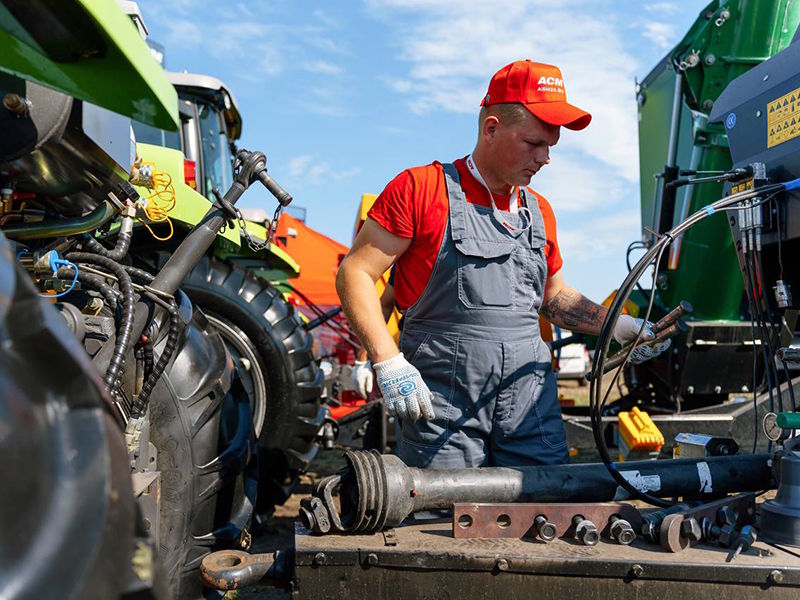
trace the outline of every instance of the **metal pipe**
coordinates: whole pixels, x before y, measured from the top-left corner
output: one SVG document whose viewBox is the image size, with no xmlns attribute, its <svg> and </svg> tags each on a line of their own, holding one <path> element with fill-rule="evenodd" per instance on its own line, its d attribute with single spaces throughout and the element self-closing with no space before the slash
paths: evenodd
<svg viewBox="0 0 800 600">
<path fill-rule="evenodd" d="M 367 533 L 398 525 L 412 512 L 450 508 L 455 502 L 601 502 L 627 499 L 628 495 L 616 482 L 602 463 L 537 466 L 431 470 L 407 467 L 398 456 L 380 454 L 376 452 L 349 451 L 344 454 L 348 465 L 342 472 L 319 481 L 313 491 L 313 497 L 304 499 L 301 504 L 300 517 L 305 527 L 318 533 Z M 758 454 L 727 457 L 630 462 L 618 465 L 619 472 L 636 487 L 659 497 L 717 497 L 721 494 L 768 489 L 775 486 L 771 468 L 772 454 Z"/>
<path fill-rule="evenodd" d="M 111 202 L 105 201 L 88 214 L 80 217 L 65 219 L 54 219 L 33 223 L 26 223 L 3 227 L 2 231 L 7 237 L 18 240 L 51 238 L 58 237 L 65 237 L 90 232 L 100 227 L 115 217 L 117 210 Z"/>
<path fill-rule="evenodd" d="M 675 77 L 675 84 L 672 107 L 672 117 L 670 125 L 667 156 L 667 167 L 673 167 L 676 165 L 679 133 L 682 108 L 682 98 L 683 72 L 677 69 Z"/>
</svg>

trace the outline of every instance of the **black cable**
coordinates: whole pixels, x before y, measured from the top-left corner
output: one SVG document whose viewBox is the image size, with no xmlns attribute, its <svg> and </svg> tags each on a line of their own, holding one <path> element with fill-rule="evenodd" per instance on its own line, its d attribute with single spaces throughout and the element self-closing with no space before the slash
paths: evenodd
<svg viewBox="0 0 800 600">
<path fill-rule="evenodd" d="M 122 303 L 121 320 L 116 337 L 114 351 L 105 375 L 104 381 L 109 392 L 114 394 L 125 366 L 125 356 L 130 345 L 134 321 L 135 305 L 135 294 L 131 279 L 122 266 L 113 260 L 96 254 L 81 252 L 71 252 L 65 257 L 74 263 L 85 263 L 99 265 L 112 272 L 117 279 L 122 295 Z"/>
<path fill-rule="evenodd" d="M 105 281 L 102 277 L 78 269 L 78 281 L 101 294 L 105 302 L 112 311 L 116 311 L 121 294 Z M 66 265 L 58 268 L 57 277 L 60 279 L 72 279 L 74 276 L 74 267 Z"/>
<path fill-rule="evenodd" d="M 774 362 L 774 351 L 771 340 L 771 332 L 767 325 L 762 303 L 763 280 L 759 268 L 759 262 L 757 258 L 757 251 L 754 249 L 750 254 L 750 259 L 753 276 L 753 285 L 752 290 L 756 312 L 756 316 L 762 340 L 761 346 L 767 372 L 768 376 L 768 383 L 771 397 L 773 388 L 777 393 L 779 411 L 783 412 L 783 405 L 782 398 L 779 387 L 779 379 Z"/>
<path fill-rule="evenodd" d="M 132 235 L 127 232 L 120 232 L 117 236 L 117 240 L 114 248 L 110 250 L 103 245 L 88 234 L 83 234 L 80 239 L 88 250 L 104 257 L 118 262 L 127 255 L 130 245 Z"/>
<path fill-rule="evenodd" d="M 602 388 L 602 375 L 614 328 L 625 303 L 638 280 L 644 272 L 674 239 L 687 229 L 711 215 L 745 200 L 768 193 L 777 192 L 787 189 L 784 184 L 773 184 L 738 193 L 722 198 L 691 215 L 667 233 L 659 237 L 626 277 L 613 300 L 601 328 L 593 364 L 593 376 L 590 389 L 590 412 L 594 437 L 605 466 L 616 482 L 634 497 L 657 506 L 671 506 L 672 503 L 640 491 L 624 478 L 610 458 L 603 438 L 602 419 L 600 412 Z"/>
<path fill-rule="evenodd" d="M 628 247 L 626 253 L 626 264 L 629 274 L 632 269 L 630 262 L 630 254 L 635 250 L 644 249 L 648 248 L 644 242 L 638 241 L 631 242 Z M 641 285 L 637 279 L 636 286 L 638 290 L 639 290 L 643 297 L 647 297 L 647 293 Z"/>
<path fill-rule="evenodd" d="M 164 348 L 156 364 L 145 381 L 139 394 L 133 404 L 131 414 L 133 418 L 138 418 L 146 413 L 150 394 L 163 373 L 177 348 L 179 335 L 181 331 L 179 313 L 177 304 L 172 298 L 169 302 L 169 329 Z"/>
</svg>

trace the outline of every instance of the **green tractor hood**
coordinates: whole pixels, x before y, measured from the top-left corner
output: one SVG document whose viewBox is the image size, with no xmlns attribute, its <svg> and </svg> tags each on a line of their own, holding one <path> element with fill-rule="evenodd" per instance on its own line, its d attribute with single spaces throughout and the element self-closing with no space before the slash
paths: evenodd
<svg viewBox="0 0 800 600">
<path fill-rule="evenodd" d="M 155 60 L 130 19 L 120 9 L 114 0 L 0 0 L 0 70 L 33 81 L 88 102 L 162 129 L 176 130 L 178 126 L 178 109 L 177 94 L 160 65 Z"/>
</svg>

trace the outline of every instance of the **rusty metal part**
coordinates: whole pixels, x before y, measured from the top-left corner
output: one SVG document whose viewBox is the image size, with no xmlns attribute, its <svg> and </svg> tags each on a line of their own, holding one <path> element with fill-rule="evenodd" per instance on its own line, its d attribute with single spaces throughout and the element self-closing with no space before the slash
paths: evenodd
<svg viewBox="0 0 800 600">
<path fill-rule="evenodd" d="M 320 480 L 311 493 L 319 502 L 304 502 L 301 517 L 304 527 L 316 533 L 365 533 L 399 525 L 411 512 L 451 508 L 455 503 L 566 502 L 606 502 L 628 498 L 602 464 L 574 464 L 504 468 L 450 469 L 432 470 L 408 467 L 396 455 L 382 455 L 376 452 L 349 451 L 345 453 L 347 465 L 340 473 Z M 627 462 L 619 465 L 618 470 L 633 485 L 662 497 L 708 498 L 732 492 L 763 490 L 774 486 L 771 467 L 773 455 L 765 454 L 689 459 Z M 528 517 L 528 529 L 533 525 L 534 514 Z M 564 531 L 551 513 L 545 514 Z M 610 512 L 596 522 L 607 522 Z"/>
<path fill-rule="evenodd" d="M 548 524 L 553 527 L 547 533 L 552 535 L 551 540 L 557 535 L 562 538 L 573 538 L 576 534 L 576 524 L 572 521 L 576 515 L 580 515 L 587 520 L 594 523 L 609 523 L 604 529 L 598 532 L 610 538 L 611 517 L 617 515 L 636 526 L 641 527 L 641 517 L 638 509 L 628 504 L 604 503 L 571 504 L 561 503 L 543 504 L 525 503 L 454 503 L 453 508 L 453 538 L 508 538 L 541 537 L 547 541 L 539 532 L 540 528 L 535 521 L 541 516 L 544 520 L 543 527 Z"/>
<path fill-rule="evenodd" d="M 725 563 L 727 552 L 692 546 L 677 554 L 650 547 L 638 539 L 630 546 L 602 542 L 596 547 L 583 546 L 570 539 L 556 539 L 549 543 L 513 538 L 485 539 L 454 539 L 438 520 L 418 520 L 397 529 L 398 545 L 387 547 L 381 534 L 349 536 L 317 536 L 299 527 L 294 539 L 296 550 L 294 585 L 295 594 L 306 600 L 338 598 L 420 598 L 469 600 L 485 598 L 555 600 L 576 596 L 581 599 L 634 598 L 642 600 L 733 598 L 737 600 L 797 600 L 800 589 L 800 556 L 758 541 L 747 553 L 743 553 L 732 563 Z M 319 552 L 327 556 L 324 565 L 314 560 Z"/>
<path fill-rule="evenodd" d="M 8 93 L 3 96 L 2 103 L 5 109 L 19 117 L 25 116 L 29 112 L 30 104 L 26 99 L 15 93 Z"/>
<path fill-rule="evenodd" d="M 709 542 L 711 538 L 727 546 L 732 540 L 737 527 L 753 523 L 755 519 L 755 494 L 747 493 L 726 498 L 695 507 L 681 513 L 676 513 L 665 517 L 660 527 L 660 540 L 662 547 L 671 552 L 679 552 L 685 549 L 694 541 L 685 535 L 683 527 L 684 520 L 692 518 L 703 524 L 703 540 Z"/>
<path fill-rule="evenodd" d="M 667 327 L 671 326 L 674 323 L 687 314 L 693 312 L 693 307 L 689 301 L 682 300 L 674 309 L 655 323 L 653 329 L 654 333 L 658 333 Z"/>
<path fill-rule="evenodd" d="M 265 585 L 269 584 L 279 586 L 287 584 L 290 578 L 290 566 L 293 559 L 293 550 L 277 550 L 273 553 L 250 554 L 239 550 L 222 550 L 206 555 L 203 559 L 200 568 L 200 573 L 205 585 L 213 589 L 222 590 L 233 590 L 258 584 Z"/>
<path fill-rule="evenodd" d="M 683 321 L 677 321 L 657 333 L 653 339 L 642 342 L 638 345 L 655 345 L 686 331 L 687 327 Z M 618 367 L 628 356 L 630 348 L 630 344 L 624 346 L 617 352 L 611 356 L 604 362 L 603 370 L 604 374 Z M 586 379 L 594 378 L 591 373 Z"/>
</svg>

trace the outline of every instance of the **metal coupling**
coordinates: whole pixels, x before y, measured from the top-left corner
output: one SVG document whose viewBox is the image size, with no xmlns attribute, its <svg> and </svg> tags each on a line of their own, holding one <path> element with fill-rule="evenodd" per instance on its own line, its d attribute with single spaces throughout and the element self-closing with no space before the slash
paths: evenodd
<svg viewBox="0 0 800 600">
<path fill-rule="evenodd" d="M 629 545 L 635 540 L 636 534 L 631 525 L 628 521 L 623 519 L 617 515 L 612 515 L 610 519 L 610 535 L 616 542 L 622 545 Z"/>
<path fill-rule="evenodd" d="M 779 279 L 776 282 L 773 288 L 777 304 L 779 308 L 789 308 L 792 304 L 792 299 L 791 290 L 788 284 Z"/>
<path fill-rule="evenodd" d="M 536 526 L 539 538 L 546 542 L 552 541 L 557 535 L 557 528 L 555 524 L 548 521 L 545 515 L 538 515 L 534 520 L 534 525 Z"/>
<path fill-rule="evenodd" d="M 595 546 L 599 541 L 600 535 L 594 523 L 586 519 L 581 515 L 575 515 L 572 520 L 572 522 L 575 527 L 575 534 L 577 539 L 583 544 L 587 546 Z"/>
</svg>

